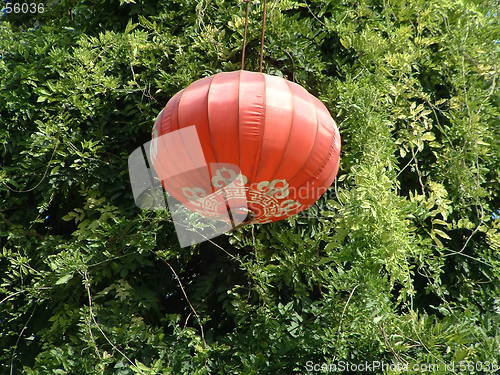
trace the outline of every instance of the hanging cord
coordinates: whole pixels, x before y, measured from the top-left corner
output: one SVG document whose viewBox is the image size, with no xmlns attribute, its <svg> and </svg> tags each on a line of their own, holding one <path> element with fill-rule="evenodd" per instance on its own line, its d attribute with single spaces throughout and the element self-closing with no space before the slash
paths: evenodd
<svg viewBox="0 0 500 375">
<path fill-rule="evenodd" d="M 266 15 L 266 6 L 267 0 L 264 0 L 263 7 L 262 29 L 261 34 L 261 45 L 260 58 L 259 71 L 262 73 L 263 60 L 264 46 L 265 27 Z M 245 54 L 247 34 L 248 24 L 249 10 L 250 0 L 243 0 L 247 3 L 246 10 L 245 23 L 243 41 L 243 46 L 241 66 L 241 70 L 244 70 L 244 66 Z"/>
<path fill-rule="evenodd" d="M 262 73 L 263 58 L 264 44 L 265 27 L 266 11 L 266 0 L 264 0 L 263 7 L 262 29 L 261 38 L 261 44 L 260 63 L 260 70 L 258 70 Z"/>
<path fill-rule="evenodd" d="M 244 68 L 245 52 L 246 46 L 247 30 L 248 24 L 249 10 L 250 0 L 243 0 L 247 3 L 246 8 L 245 25 L 244 29 L 243 46 L 242 58 L 241 65 L 241 70 L 244 70 Z"/>
</svg>

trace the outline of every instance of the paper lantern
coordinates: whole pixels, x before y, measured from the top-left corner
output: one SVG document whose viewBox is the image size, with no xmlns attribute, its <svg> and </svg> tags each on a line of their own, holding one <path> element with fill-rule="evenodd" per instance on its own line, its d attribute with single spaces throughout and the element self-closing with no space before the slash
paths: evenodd
<svg viewBox="0 0 500 375">
<path fill-rule="evenodd" d="M 235 72 L 221 73 L 196 81 L 174 96 L 159 115 L 153 129 L 151 156 L 153 166 L 168 193 L 188 208 L 206 217 L 217 218 L 230 207 L 237 210 L 241 205 L 241 214 L 246 216 L 245 223 L 266 223 L 281 220 L 297 213 L 313 205 L 332 183 L 338 171 L 340 147 L 340 136 L 335 123 L 325 106 L 316 98 L 299 85 L 276 76 L 240 70 Z M 184 130 L 183 135 L 165 142 L 162 135 L 173 134 L 178 130 Z M 232 182 L 234 189 L 226 189 L 223 195 L 219 190 Z"/>
</svg>

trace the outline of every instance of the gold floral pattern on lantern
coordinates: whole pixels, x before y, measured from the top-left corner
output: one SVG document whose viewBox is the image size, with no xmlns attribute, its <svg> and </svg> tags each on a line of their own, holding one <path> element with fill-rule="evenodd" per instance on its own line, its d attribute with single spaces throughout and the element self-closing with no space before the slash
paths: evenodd
<svg viewBox="0 0 500 375">
<path fill-rule="evenodd" d="M 301 210 L 303 206 L 300 202 L 291 199 L 283 200 L 290 194 L 289 187 L 289 183 L 284 179 L 275 179 L 271 181 L 261 181 L 257 185 L 252 187 L 246 185 L 248 180 L 245 175 L 240 174 L 242 181 L 237 176 L 238 174 L 233 170 L 226 168 L 218 168 L 211 180 L 213 187 L 219 190 L 207 195 L 204 189 L 184 187 L 182 190 L 185 197 L 189 199 L 189 203 L 193 206 L 193 210 L 206 217 L 211 217 L 216 218 L 221 216 L 218 210 L 221 204 L 228 204 L 232 207 L 230 200 L 237 200 L 246 199 L 249 208 L 258 209 L 260 213 L 253 222 L 256 223 L 267 223 L 273 221 L 273 218 L 292 214 Z"/>
</svg>

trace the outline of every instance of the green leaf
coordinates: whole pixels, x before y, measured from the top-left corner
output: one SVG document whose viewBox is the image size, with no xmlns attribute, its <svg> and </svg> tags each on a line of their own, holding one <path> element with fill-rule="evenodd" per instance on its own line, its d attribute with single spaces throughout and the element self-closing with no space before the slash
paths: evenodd
<svg viewBox="0 0 500 375">
<path fill-rule="evenodd" d="M 65 284 L 74 276 L 72 272 L 71 274 L 68 274 L 64 275 L 58 279 L 55 283 L 55 285 L 58 285 Z"/>
<path fill-rule="evenodd" d="M 441 230 L 437 229 L 433 229 L 433 232 L 440 236 L 441 237 L 446 239 L 451 240 L 451 236 L 450 238 L 448 234 L 447 234 Z"/>
<path fill-rule="evenodd" d="M 126 26 L 124 34 L 128 34 L 135 29 L 138 25 L 139 24 L 133 24 L 132 19 L 129 19 L 129 20 Z M 135 1 L 128 1 L 135 3 Z M 123 2 L 120 4 L 123 5 Z M 122 1 L 124 0 L 119 0 Z"/>
</svg>

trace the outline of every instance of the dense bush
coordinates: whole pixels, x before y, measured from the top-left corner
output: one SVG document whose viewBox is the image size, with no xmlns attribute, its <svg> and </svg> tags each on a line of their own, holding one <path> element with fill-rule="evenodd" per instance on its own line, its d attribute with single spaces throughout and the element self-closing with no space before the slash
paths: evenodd
<svg viewBox="0 0 500 375">
<path fill-rule="evenodd" d="M 498 3 L 469 0 L 395 0 L 269 1 L 265 49 L 264 72 L 296 81 L 321 98 L 338 122 L 343 141 L 339 176 L 334 185 L 309 212 L 278 223 L 245 227 L 189 249 L 179 248 L 169 211 L 141 211 L 134 203 L 128 179 L 127 158 L 133 150 L 149 139 L 153 121 L 172 95 L 198 78 L 240 68 L 245 3 L 223 0 L 178 0 L 162 2 L 63 0 L 46 4 L 44 14 L 6 15 L 0 23 L 0 245 L 0 365 L 2 372 L 34 374 L 307 374 L 311 364 L 376 361 L 405 364 L 438 364 L 445 375 L 443 363 L 481 363 L 484 369 L 468 367 L 465 373 L 486 374 L 486 362 L 498 364 L 500 339 L 500 219 L 494 212 L 500 207 L 500 59 Z M 256 0 L 251 4 L 246 70 L 258 70 L 261 6 Z M 395 371 L 372 370 L 376 373 L 399 373 Z"/>
</svg>

